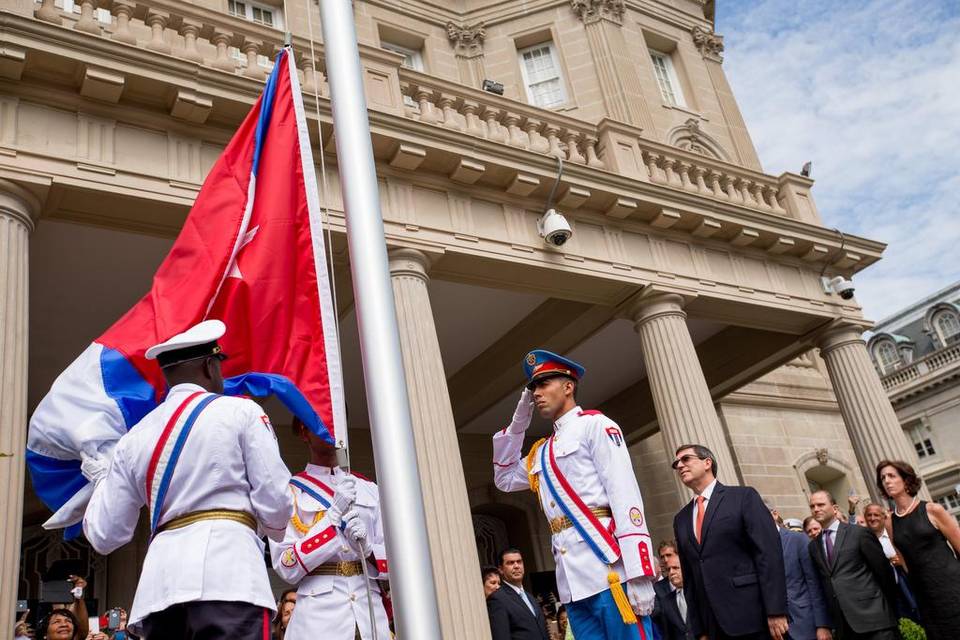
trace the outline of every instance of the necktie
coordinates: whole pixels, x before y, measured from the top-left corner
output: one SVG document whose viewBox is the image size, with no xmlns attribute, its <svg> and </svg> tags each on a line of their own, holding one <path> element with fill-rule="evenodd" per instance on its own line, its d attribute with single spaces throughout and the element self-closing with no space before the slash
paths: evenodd
<svg viewBox="0 0 960 640">
<path fill-rule="evenodd" d="M 834 532 L 828 528 L 825 532 L 824 530 L 825 539 L 826 553 L 828 564 L 832 565 L 834 560 L 834 544 L 832 538 Z"/>
<path fill-rule="evenodd" d="M 701 533 L 705 510 L 704 505 L 705 499 L 702 495 L 696 497 L 697 505 L 696 527 L 695 532 L 698 545 L 701 541 Z"/>
<path fill-rule="evenodd" d="M 677 605 L 681 618 L 685 623 L 687 619 L 687 604 L 686 604 L 682 589 L 678 589 L 676 592 L 677 596 Z"/>
<path fill-rule="evenodd" d="M 526 594 L 525 590 L 520 590 L 519 593 L 522 599 L 532 614 L 536 617 L 536 614 L 532 604 Z"/>
</svg>

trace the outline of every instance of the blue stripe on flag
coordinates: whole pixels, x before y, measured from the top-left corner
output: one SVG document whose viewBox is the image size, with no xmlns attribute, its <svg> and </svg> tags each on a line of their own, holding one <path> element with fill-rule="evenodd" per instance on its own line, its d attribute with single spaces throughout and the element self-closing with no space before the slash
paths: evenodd
<svg viewBox="0 0 960 640">
<path fill-rule="evenodd" d="M 34 490 L 47 507 L 54 512 L 61 508 L 78 491 L 88 483 L 80 471 L 81 460 L 62 460 L 43 455 L 27 449 L 26 454 L 26 460 Z"/>
<path fill-rule="evenodd" d="M 211 394 L 199 402 L 189 415 L 180 433 L 172 451 L 170 458 L 161 480 L 153 513 L 151 515 L 151 531 L 155 531 L 159 523 L 159 518 L 164 504 L 165 496 L 170 484 L 174 470 L 187 438 L 202 410 L 219 396 L 215 394 Z"/>
<path fill-rule="evenodd" d="M 282 48 L 275 60 L 275 65 L 271 74 L 267 81 L 261 98 L 260 111 L 255 137 L 255 147 L 252 171 L 253 176 L 257 177 L 262 148 L 270 122 L 274 106 L 274 99 L 280 72 L 283 67 L 287 50 Z"/>
<path fill-rule="evenodd" d="M 127 431 L 157 406 L 155 390 L 120 352 L 102 345 L 102 349 L 100 358 L 101 372 L 104 390 L 108 396 L 116 402 L 123 416 Z"/>
<path fill-rule="evenodd" d="M 300 419 L 311 432 L 319 436 L 332 445 L 336 444 L 334 438 L 320 417 L 294 383 L 288 378 L 282 375 L 253 372 L 225 379 L 225 395 L 247 395 L 260 398 L 275 395 L 288 410 Z"/>
</svg>

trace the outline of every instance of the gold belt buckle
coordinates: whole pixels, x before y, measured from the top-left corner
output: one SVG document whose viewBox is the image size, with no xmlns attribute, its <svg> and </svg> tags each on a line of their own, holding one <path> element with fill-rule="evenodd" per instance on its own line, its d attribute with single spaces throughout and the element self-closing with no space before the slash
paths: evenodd
<svg viewBox="0 0 960 640">
<path fill-rule="evenodd" d="M 570 525 L 567 524 L 568 520 L 565 516 L 559 516 L 551 519 L 550 524 L 551 532 L 555 534 L 560 533 Z"/>
<path fill-rule="evenodd" d="M 351 561 L 339 561 L 337 564 L 337 574 L 344 577 L 350 577 L 359 575 L 359 571 L 355 562 Z"/>
</svg>

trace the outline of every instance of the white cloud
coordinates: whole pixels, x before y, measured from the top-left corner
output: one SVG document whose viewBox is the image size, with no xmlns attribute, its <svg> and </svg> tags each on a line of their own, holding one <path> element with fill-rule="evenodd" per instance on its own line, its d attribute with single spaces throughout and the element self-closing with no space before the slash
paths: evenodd
<svg viewBox="0 0 960 640">
<path fill-rule="evenodd" d="M 858 298 L 868 318 L 878 320 L 960 278 L 960 262 L 956 258 L 960 235 L 960 44 L 960 11 L 957 3 L 923 0 L 892 2 L 858 2 L 765 0 L 737 2 L 719 1 L 717 31 L 725 36 L 725 69 L 767 173 L 798 172 L 805 161 L 813 160 L 814 195 L 825 225 L 890 244 L 881 262 L 857 276 Z"/>
</svg>

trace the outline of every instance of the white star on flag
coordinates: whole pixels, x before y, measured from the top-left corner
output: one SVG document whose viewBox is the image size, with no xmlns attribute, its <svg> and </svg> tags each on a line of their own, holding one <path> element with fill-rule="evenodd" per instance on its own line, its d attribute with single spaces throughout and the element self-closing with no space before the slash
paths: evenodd
<svg viewBox="0 0 960 640">
<path fill-rule="evenodd" d="M 237 278 L 242 280 L 243 278 L 238 266 L 238 260 L 240 252 L 250 243 L 253 241 L 259 229 L 259 225 L 247 232 L 244 236 L 240 246 L 237 251 L 237 255 L 234 259 L 233 263 L 227 275 L 228 278 Z"/>
</svg>

